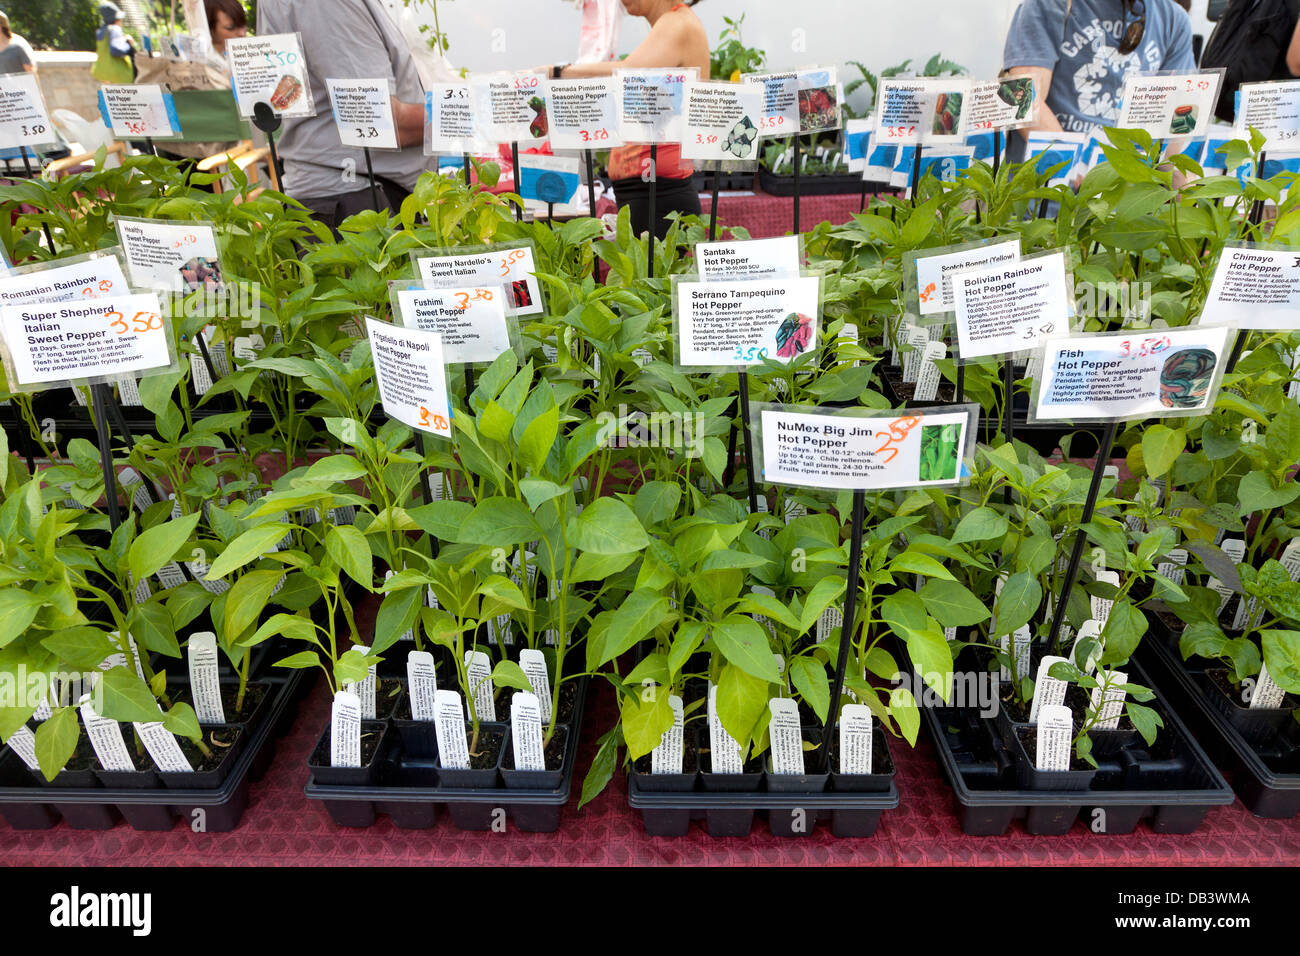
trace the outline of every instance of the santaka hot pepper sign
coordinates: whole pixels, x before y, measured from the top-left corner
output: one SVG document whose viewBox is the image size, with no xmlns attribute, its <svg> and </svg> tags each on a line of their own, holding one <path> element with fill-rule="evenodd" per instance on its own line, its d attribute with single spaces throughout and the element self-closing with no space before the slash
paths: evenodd
<svg viewBox="0 0 1300 956">
<path fill-rule="evenodd" d="M 818 488 L 859 490 L 960 484 L 969 474 L 967 463 L 975 405 L 969 405 L 866 416 L 848 416 L 765 405 L 759 415 L 764 482 Z"/>
</svg>

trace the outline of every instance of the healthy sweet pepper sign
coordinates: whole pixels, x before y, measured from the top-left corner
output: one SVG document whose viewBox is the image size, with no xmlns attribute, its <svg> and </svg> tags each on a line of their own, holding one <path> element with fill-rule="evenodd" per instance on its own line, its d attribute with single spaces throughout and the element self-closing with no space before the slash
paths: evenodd
<svg viewBox="0 0 1300 956">
<path fill-rule="evenodd" d="M 787 409 L 763 408 L 760 414 L 763 476 L 765 482 L 828 489 L 859 490 L 958 485 L 969 475 L 964 463 L 976 405 L 967 405 L 866 416 L 844 416 Z"/>
</svg>

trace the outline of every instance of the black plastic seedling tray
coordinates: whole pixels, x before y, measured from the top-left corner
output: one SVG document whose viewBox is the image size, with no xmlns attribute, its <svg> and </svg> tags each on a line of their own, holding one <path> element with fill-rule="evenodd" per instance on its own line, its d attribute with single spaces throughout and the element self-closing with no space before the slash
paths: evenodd
<svg viewBox="0 0 1300 956">
<path fill-rule="evenodd" d="M 1027 832 L 1038 835 L 1059 835 L 1068 832 L 1080 817 L 1095 831 L 1118 835 L 1133 832 L 1144 818 L 1157 833 L 1186 834 L 1197 830 L 1212 807 L 1232 804 L 1234 797 L 1230 787 L 1169 705 L 1166 697 L 1139 663 L 1132 662 L 1125 668 L 1136 682 L 1155 690 L 1158 701 L 1165 703 L 1163 735 L 1172 735 L 1170 746 L 1178 765 L 1176 779 L 1167 786 L 1128 790 L 1104 782 L 1122 780 L 1133 761 L 1123 753 L 1100 759 L 1096 780 L 1090 788 L 1076 791 L 1022 789 L 1016 786 L 1016 767 L 994 718 L 980 718 L 974 711 L 940 707 L 922 707 L 923 719 L 937 750 L 944 775 L 953 788 L 955 806 L 964 834 L 981 836 L 1002 835 L 1020 818 Z"/>
<path fill-rule="evenodd" d="M 708 833 L 715 837 L 747 837 L 757 816 L 765 816 L 773 836 L 792 837 L 813 835 L 817 821 L 828 823 L 834 836 L 845 838 L 864 838 L 874 835 L 884 811 L 897 808 L 900 801 L 894 778 L 894 767 L 884 732 L 877 726 L 875 730 L 875 749 L 878 761 L 883 748 L 887 771 L 868 775 L 812 774 L 793 779 L 767 773 L 755 774 L 757 787 L 743 792 L 702 789 L 711 775 L 706 773 L 673 775 L 683 790 L 648 789 L 647 784 L 663 785 L 651 775 L 632 770 L 628 780 L 629 806 L 641 812 L 645 832 L 652 836 L 679 837 L 687 834 L 694 819 L 703 822 Z"/>
<path fill-rule="evenodd" d="M 124 818 L 133 829 L 144 831 L 170 831 L 179 819 L 204 832 L 227 832 L 237 827 L 248 804 L 251 784 L 262 777 L 274 756 L 274 741 L 291 726 L 310 672 L 300 670 L 272 683 L 276 689 L 264 718 L 251 732 L 250 738 L 222 785 L 214 789 L 184 789 L 160 786 L 143 789 L 96 787 L 74 788 L 42 787 L 15 753 L 7 748 L 0 755 L 0 814 L 15 830 L 40 830 L 52 828 L 64 819 L 73 829 L 108 830 Z"/>
<path fill-rule="evenodd" d="M 1300 815 L 1300 728 L 1294 721 L 1281 732 L 1263 733 L 1253 744 L 1223 711 L 1210 700 L 1200 678 L 1204 671 L 1198 660 L 1182 661 L 1174 647 L 1177 643 L 1159 620 L 1154 619 L 1151 633 L 1144 641 L 1140 652 L 1143 661 L 1168 690 L 1170 703 L 1196 734 L 1197 739 L 1218 765 L 1229 773 L 1234 790 L 1248 809 L 1257 816 L 1275 819 L 1288 819 Z"/>
<path fill-rule="evenodd" d="M 507 821 L 523 832 L 554 832 L 559 826 L 562 809 L 568 803 L 571 792 L 587 690 L 587 677 L 579 678 L 572 717 L 567 726 L 562 770 L 538 776 L 557 785 L 547 789 L 506 786 L 502 769 L 511 745 L 508 724 L 502 726 L 505 732 L 493 777 L 497 787 L 449 787 L 441 780 L 437 757 L 411 757 L 404 753 L 396 732 L 389 737 L 393 741 L 386 754 L 380 754 L 376 785 L 369 786 L 325 785 L 311 778 L 305 788 L 307 798 L 321 801 L 336 825 L 362 829 L 375 823 L 379 815 L 387 815 L 401 829 L 428 829 L 436 824 L 440 808 L 448 813 L 454 825 L 463 830 L 482 831 L 498 829 Z M 514 773 L 507 767 L 504 774 Z"/>
</svg>

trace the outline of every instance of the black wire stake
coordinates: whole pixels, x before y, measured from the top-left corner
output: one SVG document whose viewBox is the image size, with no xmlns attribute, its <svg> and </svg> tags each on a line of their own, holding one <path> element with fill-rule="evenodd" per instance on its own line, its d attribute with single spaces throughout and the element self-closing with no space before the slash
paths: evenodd
<svg viewBox="0 0 1300 956">
<path fill-rule="evenodd" d="M 655 267 L 655 251 L 657 228 L 657 184 L 658 144 L 650 144 L 650 171 L 648 206 L 649 229 L 648 234 L 648 278 L 654 279 Z"/>
<path fill-rule="evenodd" d="M 381 211 L 378 188 L 374 174 L 371 151 L 368 147 L 362 147 L 365 160 L 372 206 L 377 211 Z"/>
<path fill-rule="evenodd" d="M 267 102 L 259 102 L 254 105 L 253 124 L 261 131 L 266 134 L 276 181 L 282 186 L 283 171 L 276 146 L 274 133 L 280 129 L 283 123 L 282 119 Z"/>
<path fill-rule="evenodd" d="M 1245 343 L 1248 336 L 1249 332 L 1245 330 L 1239 330 L 1236 335 L 1233 346 L 1224 368 L 1224 373 L 1229 374 L 1233 372 L 1243 352 Z"/>
<path fill-rule="evenodd" d="M 1002 130 L 994 130 L 993 137 L 992 171 L 995 182 L 1000 169 L 1001 157 L 1003 151 Z"/>
<path fill-rule="evenodd" d="M 797 132 L 793 142 L 793 234 L 799 236 L 801 223 L 800 211 L 802 150 L 801 137 Z"/>
<path fill-rule="evenodd" d="M 26 146 L 20 147 L 20 152 L 25 170 L 28 179 L 32 180 L 36 178 L 35 174 L 28 156 L 28 150 Z M 42 229 L 46 238 L 51 255 L 56 255 L 57 251 L 49 228 L 47 223 L 42 222 Z"/>
<path fill-rule="evenodd" d="M 111 530 L 115 531 L 122 525 L 122 517 L 117 496 L 116 474 L 114 466 L 111 445 L 111 434 L 107 415 L 111 394 L 106 384 L 94 384 L 92 388 L 92 410 L 100 452 L 101 468 L 105 484 L 105 494 Z"/>
<path fill-rule="evenodd" d="M 832 728 L 838 716 L 848 662 L 848 653 L 854 628 L 861 560 L 865 505 L 865 492 L 857 489 L 853 494 L 851 521 L 850 554 L 836 672 L 831 694 L 831 703 L 823 730 L 818 773 L 828 772 Z"/>
<path fill-rule="evenodd" d="M 463 165 L 463 180 L 466 187 L 471 187 L 471 161 L 469 153 L 462 153 Z"/>
<path fill-rule="evenodd" d="M 516 207 L 516 221 L 522 222 L 524 215 L 523 201 L 521 193 L 522 185 L 522 180 L 519 157 L 518 141 L 512 141 L 511 146 L 511 154 L 512 158 L 515 192 L 520 195 L 519 203 Z"/>
<path fill-rule="evenodd" d="M 146 137 L 145 140 L 147 150 L 155 157 L 158 157 L 158 151 L 156 145 L 151 137 Z"/>
<path fill-rule="evenodd" d="M 1049 649 L 1055 648 L 1058 635 L 1064 622 L 1070 593 L 1077 579 L 1080 563 L 1086 540 L 1084 528 L 1092 519 L 1104 474 L 1116 436 L 1117 422 L 1113 420 L 1107 423 L 1103 433 L 1083 510 L 1073 544 L 1062 587 L 1058 590 L 1052 622 L 1047 644 Z"/>
<path fill-rule="evenodd" d="M 917 204 L 917 195 L 919 190 L 920 178 L 921 144 L 917 143 L 913 148 L 914 152 L 911 172 L 910 197 L 912 207 L 915 208 Z"/>
<path fill-rule="evenodd" d="M 718 218 L 718 210 L 722 161 L 716 161 L 713 172 L 709 228 L 708 237 L 710 243 L 716 239 Z"/>
<path fill-rule="evenodd" d="M 589 149 L 584 151 L 588 187 L 589 209 L 590 217 L 597 218 L 597 211 L 595 190 L 594 159 L 593 152 Z"/>
<path fill-rule="evenodd" d="M 749 382 L 747 372 L 741 369 L 738 374 L 739 378 L 739 394 L 741 409 L 744 450 L 745 454 L 748 500 L 751 515 L 758 512 L 755 467 L 752 437 Z"/>
</svg>

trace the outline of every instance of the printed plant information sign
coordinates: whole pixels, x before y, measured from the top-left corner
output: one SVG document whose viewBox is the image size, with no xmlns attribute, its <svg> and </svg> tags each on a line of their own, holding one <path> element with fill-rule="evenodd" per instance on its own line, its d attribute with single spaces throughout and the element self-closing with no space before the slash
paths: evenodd
<svg viewBox="0 0 1300 956">
<path fill-rule="evenodd" d="M 1254 128 L 1265 136 L 1267 149 L 1290 148 L 1300 145 L 1300 79 L 1277 82 L 1245 83 L 1239 88 L 1240 100 L 1237 111 L 1235 131 L 1238 138 L 1249 139 L 1249 129 Z"/>
<path fill-rule="evenodd" d="M 384 149 L 400 149 L 392 108 L 392 97 L 387 79 L 358 80 L 326 79 L 335 122 L 342 145 L 357 148 Z"/>
<path fill-rule="evenodd" d="M 135 137 L 162 138 L 173 138 L 182 134 L 172 98 L 158 85 L 105 85 L 99 91 L 100 112 L 118 140 Z"/>
<path fill-rule="evenodd" d="M 1102 420 L 1158 417 L 1212 408 L 1228 335 L 1228 328 L 1197 327 L 1059 338 L 1046 342 L 1034 416 L 1040 420 Z"/>
<path fill-rule="evenodd" d="M 759 121 L 760 137 L 792 135 L 799 127 L 799 75 L 796 71 L 766 74 L 742 74 L 742 82 L 760 84 L 764 90 L 764 109 Z"/>
<path fill-rule="evenodd" d="M 1035 119 L 1035 92 L 1032 77 L 1009 77 L 1001 80 L 986 82 L 976 82 L 971 85 L 965 107 L 967 115 L 968 129 L 972 132 L 978 132 L 1016 129 L 1033 123 Z"/>
<path fill-rule="evenodd" d="M 399 290 L 396 295 L 401 320 L 406 327 L 439 334 L 446 364 L 490 363 L 511 347 L 502 291 L 498 288 L 466 288 L 429 291 L 417 289 Z"/>
<path fill-rule="evenodd" d="M 277 114 L 287 117 L 315 116 L 305 58 L 298 33 L 229 39 L 226 44 L 227 56 L 231 67 L 232 83 L 240 114 L 244 118 L 252 118 L 257 102 L 267 102 Z"/>
<path fill-rule="evenodd" d="M 916 258 L 916 284 L 920 315 L 950 314 L 955 308 L 953 276 L 983 267 L 1018 262 L 1020 257 L 1020 242 L 1018 238 L 992 244 L 979 244 L 972 248 L 937 255 Z"/>
<path fill-rule="evenodd" d="M 366 323 L 381 400 L 386 413 L 391 417 L 413 428 L 446 438 L 451 438 L 450 411 L 441 343 L 438 334 L 414 329 L 405 329 L 367 318 Z"/>
<path fill-rule="evenodd" d="M 535 276 L 536 268 L 531 245 L 515 248 L 504 248 L 472 253 L 459 253 L 426 257 L 415 257 L 416 268 L 422 284 L 429 289 L 462 288 L 469 286 L 505 287 L 507 295 L 506 304 L 518 315 L 540 314 L 545 310 L 539 285 Z"/>
<path fill-rule="evenodd" d="M 617 70 L 615 75 L 619 84 L 619 129 L 624 142 L 644 144 L 665 143 L 678 143 L 682 141 L 685 85 L 698 77 L 698 70 L 692 68 L 669 70 Z"/>
<path fill-rule="evenodd" d="M 116 226 L 133 287 L 184 293 L 203 291 L 218 291 L 225 287 L 215 231 L 211 225 L 134 219 L 118 217 Z"/>
<path fill-rule="evenodd" d="M 479 137 L 493 143 L 512 143 L 531 144 L 548 138 L 548 118 L 542 78 L 539 74 L 522 72 L 486 74 L 471 76 L 469 85 L 473 112 Z"/>
<path fill-rule="evenodd" d="M 1232 326 L 1240 329 L 1263 330 L 1286 330 L 1300 328 L 1300 250 L 1284 250 L 1226 244 L 1221 254 L 1200 320 L 1202 326 Z"/>
<path fill-rule="evenodd" d="M 426 137 L 425 152 L 429 155 L 445 152 L 462 153 L 476 149 L 475 128 L 468 83 L 454 82 L 432 84 L 426 95 Z"/>
<path fill-rule="evenodd" d="M 789 361 L 816 347 L 819 332 L 820 278 L 816 277 L 720 283 L 680 282 L 676 285 L 676 313 L 680 364 L 684 367 L 719 367 L 761 365 L 765 359 Z"/>
<path fill-rule="evenodd" d="M 544 85 L 549 121 L 550 142 L 553 150 L 570 150 L 607 149 L 623 145 L 618 128 L 618 86 L 611 77 L 594 79 L 549 80 Z"/>
<path fill-rule="evenodd" d="M 1055 253 L 958 274 L 953 279 L 956 321 L 960 356 L 963 360 L 1035 349 L 1042 340 L 1068 331 L 1069 304 L 1064 253 Z"/>
<path fill-rule="evenodd" d="M 14 74 L 0 75 L 0 143 L 6 147 L 37 146 L 51 144 L 57 140 L 34 73 L 23 72 Z"/>
<path fill-rule="evenodd" d="M 57 302 L 98 298 L 113 295 L 124 295 L 130 290 L 116 255 L 104 255 L 65 265 L 53 265 L 47 268 L 5 276 L 0 282 L 0 306 L 38 302 Z"/>
<path fill-rule="evenodd" d="M 760 414 L 763 478 L 767 482 L 816 488 L 862 490 L 961 484 L 969 470 L 964 466 L 975 406 L 955 406 L 881 415 L 854 417 L 763 407 Z"/>
<path fill-rule="evenodd" d="M 702 160 L 755 160 L 758 153 L 758 122 L 763 112 L 764 90 L 760 85 L 723 82 L 691 82 L 686 84 L 684 128 L 682 154 L 684 158 Z"/>
<path fill-rule="evenodd" d="M 695 244 L 695 257 L 701 280 L 707 282 L 798 278 L 801 264 L 800 238 L 795 235 L 754 240 L 707 242 Z"/>
<path fill-rule="evenodd" d="M 1214 108 L 1218 98 L 1221 74 L 1208 72 L 1141 76 L 1130 74 L 1125 78 L 1119 120 L 1115 125 L 1122 129 L 1141 129 L 1157 140 L 1178 137 L 1203 138 L 1214 119 Z"/>
<path fill-rule="evenodd" d="M 170 338 L 156 294 L 114 296 L 87 302 L 45 303 L 0 308 L 0 330 L 6 350 L 5 365 L 12 385 L 22 388 L 43 384 L 60 383 L 165 368 L 172 364 L 169 348 Z"/>
<path fill-rule="evenodd" d="M 876 137 L 880 143 L 961 143 L 967 129 L 964 113 L 964 103 L 970 87 L 969 81 L 956 78 L 883 78 L 880 82 Z"/>
</svg>

